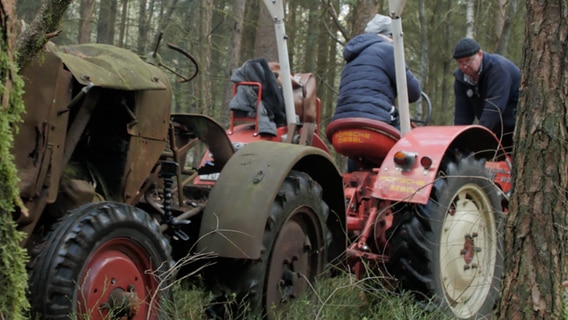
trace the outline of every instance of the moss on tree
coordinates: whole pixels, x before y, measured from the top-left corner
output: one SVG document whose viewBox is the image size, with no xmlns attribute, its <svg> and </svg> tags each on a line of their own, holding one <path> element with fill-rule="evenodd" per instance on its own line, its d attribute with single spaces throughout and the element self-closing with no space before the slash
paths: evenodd
<svg viewBox="0 0 568 320">
<path fill-rule="evenodd" d="M 24 319 L 26 310 L 30 308 L 26 297 L 27 283 L 27 275 L 25 266 L 28 260 L 26 252 L 20 245 L 24 237 L 23 233 L 19 232 L 12 217 L 12 213 L 19 200 L 17 171 L 11 151 L 16 123 L 20 122 L 20 114 L 25 111 L 22 98 L 23 90 L 23 82 L 17 71 L 15 63 L 12 58 L 10 50 L 0 50 L 0 138 L 0 187 L 0 287 L 2 291 L 0 298 L 0 319 Z M 9 41 L 9 29 L 2 23 L 0 27 L 0 48 L 11 48 Z"/>
<path fill-rule="evenodd" d="M 37 15 L 28 27 L 18 36 L 16 48 L 17 54 L 17 63 L 19 67 L 23 67 L 34 58 L 37 53 L 42 49 L 49 39 L 56 36 L 60 33 L 59 24 L 65 12 L 69 6 L 72 0 L 49 0 L 43 2 Z"/>
</svg>

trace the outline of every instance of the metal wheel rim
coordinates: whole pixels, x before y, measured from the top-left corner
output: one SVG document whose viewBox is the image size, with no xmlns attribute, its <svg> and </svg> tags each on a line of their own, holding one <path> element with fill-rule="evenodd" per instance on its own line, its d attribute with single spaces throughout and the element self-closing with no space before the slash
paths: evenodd
<svg viewBox="0 0 568 320">
<path fill-rule="evenodd" d="M 496 224 L 491 201 L 481 187 L 476 184 L 466 184 L 460 188 L 453 198 L 443 221 L 440 245 L 440 269 L 442 277 L 442 287 L 447 304 L 452 309 L 453 313 L 462 318 L 468 318 L 476 314 L 485 302 L 493 281 L 498 247 Z"/>
<path fill-rule="evenodd" d="M 87 260 L 82 273 L 79 279 L 77 303 L 80 317 L 84 316 L 90 320 L 108 319 L 113 309 L 111 295 L 116 296 L 116 292 L 120 292 L 119 297 L 127 299 L 126 308 L 130 315 L 125 318 L 118 316 L 109 319 L 143 319 L 153 310 L 150 306 L 152 300 L 151 293 L 156 291 L 158 287 L 158 282 L 151 273 L 153 266 L 149 253 L 140 245 L 131 239 L 123 238 L 117 238 L 105 242 L 93 252 Z"/>
<path fill-rule="evenodd" d="M 266 309 L 268 313 L 268 320 L 276 317 L 272 310 L 279 310 L 276 312 L 285 312 L 283 308 L 306 290 L 309 280 L 318 273 L 318 254 L 315 250 L 321 243 L 313 243 L 319 241 L 319 232 L 314 232 L 313 220 L 306 217 L 306 215 L 297 213 L 288 220 L 283 225 L 274 243 L 272 255 L 268 271 L 266 295 Z"/>
</svg>

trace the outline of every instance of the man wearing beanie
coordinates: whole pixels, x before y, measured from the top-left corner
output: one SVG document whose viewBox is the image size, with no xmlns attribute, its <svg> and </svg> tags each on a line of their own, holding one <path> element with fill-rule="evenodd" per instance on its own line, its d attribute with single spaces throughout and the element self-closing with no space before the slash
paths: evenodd
<svg viewBox="0 0 568 320">
<path fill-rule="evenodd" d="M 351 39 L 344 48 L 343 55 L 345 63 L 341 76 L 337 103 L 335 113 L 331 120 L 356 117 L 374 119 L 388 123 L 398 128 L 399 124 L 398 112 L 395 107 L 396 89 L 396 81 L 394 55 L 394 49 L 392 41 L 391 17 L 377 14 L 368 23 L 363 34 L 358 35 Z M 420 98 L 421 94 L 420 84 L 407 67 L 406 72 L 409 102 L 415 102 Z M 354 170 L 354 162 L 348 161 L 348 171 Z"/>
<path fill-rule="evenodd" d="M 515 126 L 516 109 L 519 96 L 520 81 L 521 77 L 519 68 L 503 56 L 496 54 L 490 54 L 481 50 L 480 46 L 473 38 L 462 38 L 456 45 L 453 55 L 458 64 L 458 68 L 454 73 L 455 80 L 454 85 L 455 102 L 454 125 L 470 125 L 477 119 L 479 124 L 488 128 L 499 138 L 506 151 L 511 153 L 513 145 L 512 138 Z"/>
</svg>

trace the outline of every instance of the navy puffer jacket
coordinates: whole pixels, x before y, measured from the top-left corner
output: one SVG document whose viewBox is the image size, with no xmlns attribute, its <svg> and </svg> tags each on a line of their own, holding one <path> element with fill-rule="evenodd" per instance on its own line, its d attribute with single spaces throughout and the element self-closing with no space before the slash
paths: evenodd
<svg viewBox="0 0 568 320">
<path fill-rule="evenodd" d="M 394 50 L 392 42 L 374 33 L 365 33 L 352 38 L 346 46 L 343 53 L 346 63 L 342 72 L 336 109 L 332 120 L 343 118 L 356 117 L 369 118 L 389 123 L 396 126 L 398 122 L 397 112 L 393 113 L 396 95 L 396 80 L 394 56 Z M 415 102 L 420 98 L 421 90 L 419 82 L 407 68 L 406 73 L 409 102 Z"/>
</svg>

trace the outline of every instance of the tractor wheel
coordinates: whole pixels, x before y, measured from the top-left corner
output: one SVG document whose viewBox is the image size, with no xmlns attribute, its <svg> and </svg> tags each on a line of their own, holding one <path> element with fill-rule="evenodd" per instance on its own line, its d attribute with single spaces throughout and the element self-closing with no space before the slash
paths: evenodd
<svg viewBox="0 0 568 320">
<path fill-rule="evenodd" d="M 286 178 L 278 193 L 265 226 L 260 258 L 256 260 L 232 260 L 226 259 L 219 261 L 209 273 L 227 294 L 236 293 L 237 301 L 233 301 L 233 306 L 222 309 L 218 307 L 209 309 L 210 316 L 217 318 L 247 318 L 262 314 L 264 319 L 275 319 L 286 312 L 286 306 L 294 299 L 307 292 L 310 285 L 324 269 L 327 263 L 327 253 L 332 241 L 331 234 L 325 224 L 330 210 L 322 198 L 322 187 L 303 172 L 292 171 Z M 227 315 L 227 311 L 233 314 Z"/>
<path fill-rule="evenodd" d="M 171 267 L 170 246 L 168 242 L 161 234 L 158 226 L 147 213 L 137 208 L 119 203 L 99 202 L 87 204 L 73 210 L 60 221 L 35 250 L 29 277 L 33 318 L 50 319 L 158 319 L 162 317 L 158 304 L 167 294 L 160 289 L 169 280 L 160 278 L 161 273 Z"/>
<path fill-rule="evenodd" d="M 425 205 L 418 205 L 415 212 L 409 211 L 396 215 L 391 233 L 391 259 L 389 263 L 389 271 L 397 277 L 403 289 L 415 292 L 418 298 L 446 309 L 458 319 L 484 319 L 491 314 L 498 299 L 503 264 L 502 243 L 503 214 L 497 192 L 497 188 L 487 174 L 483 162 L 470 157 L 458 157 L 444 165 L 433 187 L 429 202 Z"/>
</svg>

